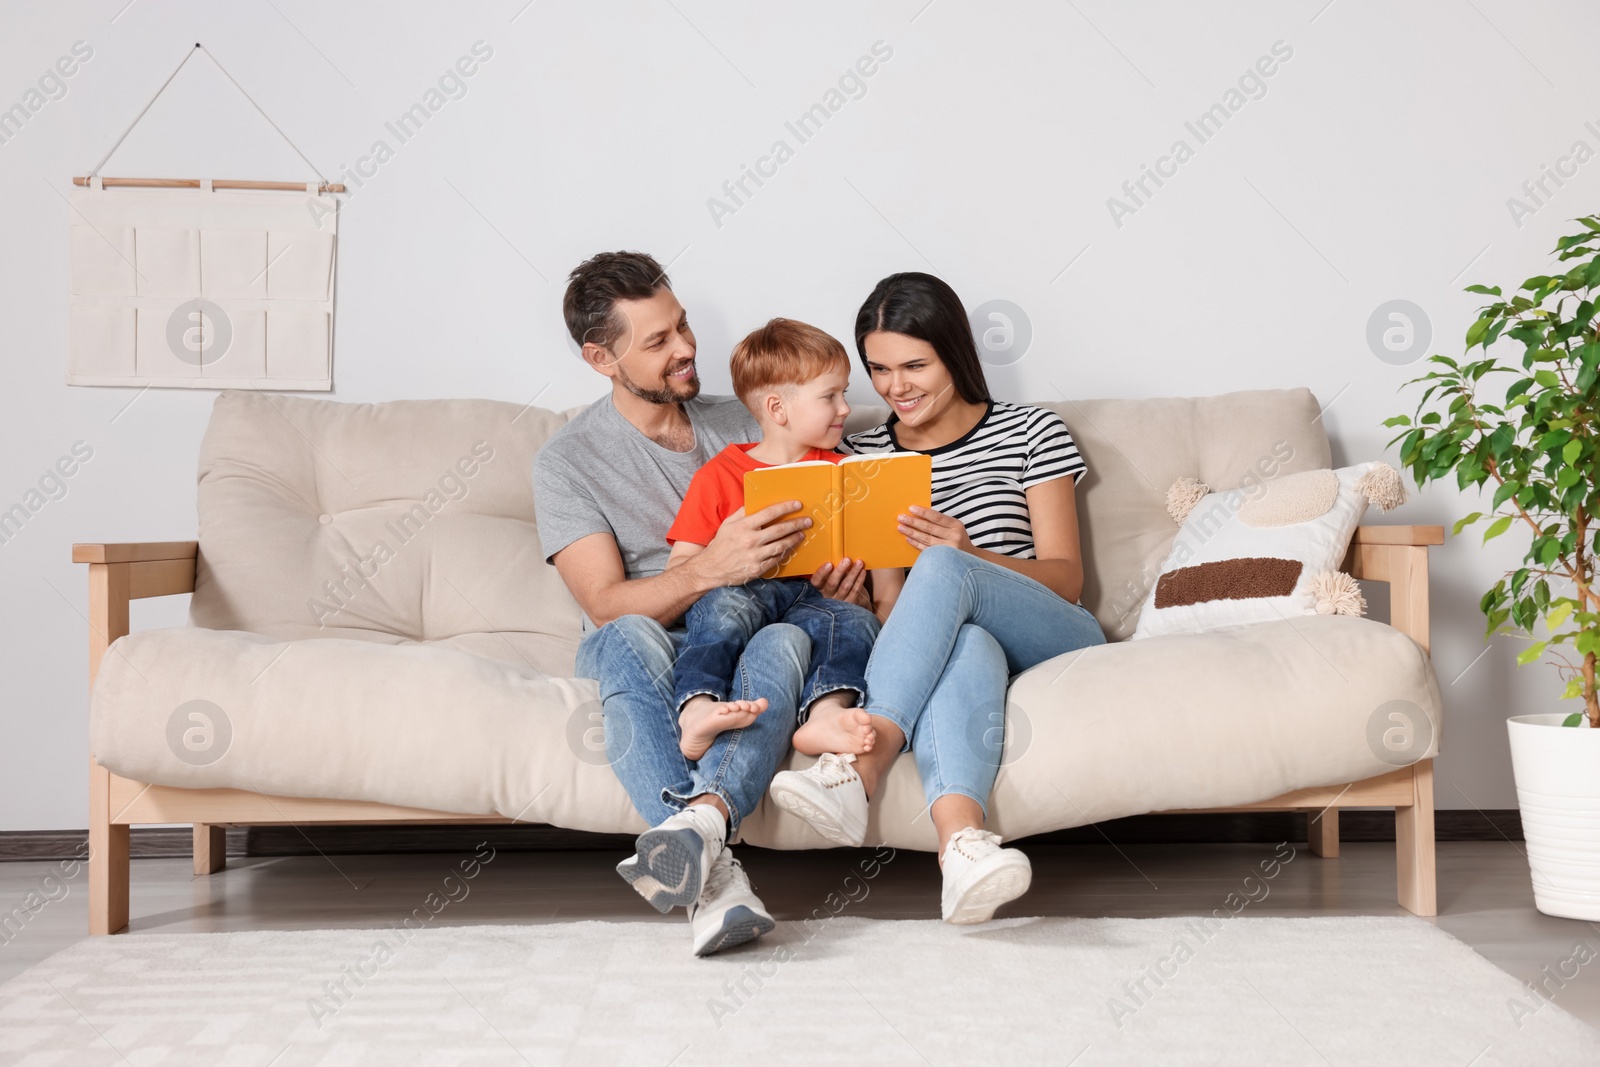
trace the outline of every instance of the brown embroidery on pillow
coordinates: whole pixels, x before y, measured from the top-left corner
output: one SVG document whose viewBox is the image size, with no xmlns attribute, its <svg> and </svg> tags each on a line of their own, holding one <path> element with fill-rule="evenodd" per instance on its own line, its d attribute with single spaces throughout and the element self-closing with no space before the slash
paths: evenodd
<svg viewBox="0 0 1600 1067">
<path fill-rule="evenodd" d="M 1303 568 L 1302 561 L 1276 558 L 1248 557 L 1211 562 L 1176 569 L 1160 576 L 1156 589 L 1155 607 L 1159 609 L 1222 599 L 1249 599 L 1289 595 L 1293 590 Z"/>
</svg>

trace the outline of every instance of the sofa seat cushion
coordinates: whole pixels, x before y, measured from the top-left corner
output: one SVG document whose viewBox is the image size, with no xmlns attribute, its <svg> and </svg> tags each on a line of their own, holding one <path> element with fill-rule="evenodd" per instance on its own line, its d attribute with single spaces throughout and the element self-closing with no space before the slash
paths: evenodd
<svg viewBox="0 0 1600 1067">
<path fill-rule="evenodd" d="M 1438 753 L 1441 700 L 1431 663 L 1414 640 L 1384 624 L 1353 616 L 1313 616 L 1213 631 L 1106 644 L 1055 657 L 1015 677 L 1008 693 L 1006 750 L 989 806 L 990 829 L 1009 839 L 1154 811 L 1229 806 L 1263 800 L 1297 789 L 1351 782 L 1398 770 L 1369 741 L 1370 725 L 1380 707 L 1418 719 L 1406 763 Z M 867 841 L 932 850 L 936 844 L 914 759 L 909 753 L 895 762 L 874 802 Z M 778 810 L 765 810 L 745 824 L 744 837 L 780 848 L 816 847 L 822 840 Z M 978 723 L 970 735 L 979 746 L 990 723 Z M 793 757 L 791 767 L 811 761 Z"/>
<path fill-rule="evenodd" d="M 284 642 L 240 631 L 183 628 L 143 631 L 118 639 L 101 667 L 92 700 L 91 751 L 112 772 L 139 781 L 194 788 L 233 787 L 277 795 L 375 801 L 467 815 L 493 814 L 588 831 L 633 833 L 645 829 L 604 757 L 594 682 L 549 675 L 529 659 L 482 655 L 437 642 L 382 643 L 336 638 Z M 1291 790 L 1364 779 L 1396 768 L 1370 740 L 1373 718 L 1399 708 L 1416 719 L 1417 759 L 1437 752 L 1441 701 L 1429 660 L 1411 639 L 1386 625 L 1353 616 L 1316 616 L 1217 631 L 1098 646 L 1053 659 L 1017 676 L 1009 692 L 1009 743 L 990 807 L 992 828 L 1012 838 L 1155 810 L 1225 806 L 1266 799 Z M 935 842 L 913 757 L 897 760 L 873 806 L 868 841 L 930 850 Z M 773 848 L 811 848 L 826 844 L 800 820 L 765 803 L 743 823 L 742 839 Z M 183 749 L 181 707 L 204 699 L 225 717 L 230 738 L 219 758 Z M 811 759 L 791 754 L 788 767 L 806 767 Z"/>
</svg>

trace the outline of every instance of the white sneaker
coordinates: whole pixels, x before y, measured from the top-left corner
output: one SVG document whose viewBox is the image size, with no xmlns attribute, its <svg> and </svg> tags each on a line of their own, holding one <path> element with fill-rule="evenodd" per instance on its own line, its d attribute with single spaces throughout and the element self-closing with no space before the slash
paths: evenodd
<svg viewBox="0 0 1600 1067">
<path fill-rule="evenodd" d="M 865 842 L 869 810 L 868 799 L 860 775 L 850 766 L 857 758 L 852 754 L 824 753 L 813 766 L 803 771 L 785 771 L 775 775 L 768 792 L 779 807 L 802 818 L 828 840 L 840 845 L 858 847 Z"/>
<path fill-rule="evenodd" d="M 949 841 L 943 855 L 943 882 L 941 906 L 943 920 L 948 923 L 962 925 L 983 923 L 989 921 L 997 907 L 1023 895 L 1031 885 L 1031 865 L 1026 855 L 1015 849 L 999 848 L 1001 837 L 979 828 L 967 828 L 957 832 Z"/>
<path fill-rule="evenodd" d="M 699 898 L 714 862 L 725 846 L 727 831 L 726 820 L 713 805 L 689 805 L 640 836 L 636 842 L 636 854 L 617 865 L 617 873 L 663 914 L 675 907 L 691 905 Z"/>
<path fill-rule="evenodd" d="M 702 957 L 752 940 L 775 929 L 775 923 L 755 894 L 741 865 L 725 847 L 716 857 L 700 897 L 688 907 L 688 912 L 692 927 L 694 954 Z"/>
</svg>

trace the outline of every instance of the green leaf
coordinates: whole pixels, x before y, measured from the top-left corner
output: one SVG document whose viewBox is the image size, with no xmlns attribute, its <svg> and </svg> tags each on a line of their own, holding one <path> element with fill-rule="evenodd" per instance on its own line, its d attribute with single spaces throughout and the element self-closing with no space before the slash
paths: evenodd
<svg viewBox="0 0 1600 1067">
<path fill-rule="evenodd" d="M 1562 723 L 1562 727 L 1576 727 L 1581 725 L 1584 717 L 1581 713 L 1572 713 L 1565 718 Z"/>
<path fill-rule="evenodd" d="M 1588 394 L 1591 390 L 1600 374 L 1600 369 L 1591 363 L 1586 363 L 1581 367 L 1574 383 L 1575 390 L 1582 394 Z"/>
<path fill-rule="evenodd" d="M 1485 533 L 1483 539 L 1484 543 L 1493 538 L 1505 532 L 1509 527 L 1512 521 L 1512 516 L 1502 516 L 1492 523 Z"/>
<path fill-rule="evenodd" d="M 1386 427 L 1407 426 L 1411 426 L 1411 420 L 1409 416 L 1403 415 L 1398 415 L 1385 420 L 1382 425 Z"/>
<path fill-rule="evenodd" d="M 1474 512 L 1469 515 L 1459 520 L 1454 524 L 1452 534 L 1454 536 L 1459 535 L 1466 526 L 1475 522 L 1483 516 L 1483 512 Z"/>
<path fill-rule="evenodd" d="M 1572 610 L 1572 604 L 1567 601 L 1552 608 L 1546 618 L 1546 628 L 1553 632 L 1563 625 L 1570 615 Z"/>
<path fill-rule="evenodd" d="M 1568 442 L 1573 436 L 1569 429 L 1562 428 L 1555 428 L 1540 437 L 1537 446 L 1540 451 L 1552 454 Z M 1558 420 L 1551 420 L 1553 425 Z"/>
<path fill-rule="evenodd" d="M 1517 660 L 1517 665 L 1524 665 L 1537 660 L 1541 657 L 1546 647 L 1546 642 L 1536 642 L 1518 655 Z"/>
<path fill-rule="evenodd" d="M 1536 382 L 1540 385 L 1548 389 L 1556 389 L 1560 387 L 1560 381 L 1555 372 L 1547 369 L 1541 369 L 1536 371 L 1534 377 Z"/>
<path fill-rule="evenodd" d="M 1568 464 L 1572 464 L 1576 462 L 1583 450 L 1583 442 L 1579 439 L 1574 439 L 1567 442 L 1562 449 L 1562 459 Z"/>
<path fill-rule="evenodd" d="M 1492 507 L 1496 509 L 1521 488 L 1518 482 L 1511 480 L 1506 480 L 1497 489 L 1494 495 Z"/>
<path fill-rule="evenodd" d="M 1476 293 L 1486 295 L 1501 296 L 1502 294 L 1500 287 L 1488 287 L 1478 284 L 1466 286 L 1463 291 Z"/>
</svg>

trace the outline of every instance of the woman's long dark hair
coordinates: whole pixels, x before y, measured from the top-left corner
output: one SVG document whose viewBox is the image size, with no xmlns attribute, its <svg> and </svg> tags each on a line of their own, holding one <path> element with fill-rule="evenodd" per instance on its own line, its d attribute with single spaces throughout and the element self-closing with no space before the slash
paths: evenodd
<svg viewBox="0 0 1600 1067">
<path fill-rule="evenodd" d="M 863 366 L 871 375 L 863 342 L 868 334 L 881 331 L 906 335 L 929 343 L 951 375 L 956 392 L 968 403 L 985 403 L 991 400 L 968 318 L 958 295 L 947 283 L 930 274 L 906 271 L 889 276 L 878 283 L 859 310 L 855 326 L 855 343 Z"/>
</svg>

